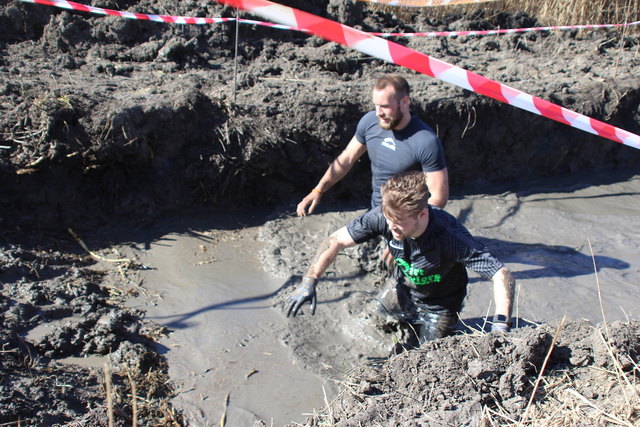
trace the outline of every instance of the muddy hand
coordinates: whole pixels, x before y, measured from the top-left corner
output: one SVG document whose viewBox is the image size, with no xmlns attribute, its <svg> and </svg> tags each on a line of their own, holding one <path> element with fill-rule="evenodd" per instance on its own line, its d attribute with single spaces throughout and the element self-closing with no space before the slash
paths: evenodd
<svg viewBox="0 0 640 427">
<path fill-rule="evenodd" d="M 287 309 L 286 316 L 288 317 L 291 315 L 295 317 L 299 309 L 306 301 L 310 301 L 311 307 L 311 314 L 314 316 L 317 302 L 316 289 L 317 279 L 308 276 L 304 276 L 300 285 L 291 296 L 287 299 Z"/>
<path fill-rule="evenodd" d="M 322 195 L 319 191 L 313 190 L 297 205 L 296 212 L 298 216 L 307 216 L 307 208 L 308 210 L 308 214 L 312 214 L 320 200 Z"/>
</svg>

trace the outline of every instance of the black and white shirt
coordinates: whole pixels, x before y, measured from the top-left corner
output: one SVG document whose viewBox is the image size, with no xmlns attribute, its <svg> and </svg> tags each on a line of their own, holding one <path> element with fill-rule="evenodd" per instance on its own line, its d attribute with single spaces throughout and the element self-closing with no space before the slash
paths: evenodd
<svg viewBox="0 0 640 427">
<path fill-rule="evenodd" d="M 416 239 L 395 240 L 379 207 L 373 209 L 348 223 L 347 230 L 356 243 L 362 243 L 376 236 L 383 236 L 387 242 L 390 250 L 396 261 L 396 270 L 405 276 L 404 283 L 423 298 L 441 298 L 455 295 L 465 290 L 468 282 L 467 268 L 471 269 L 487 279 L 491 279 L 504 265 L 454 217 L 448 213 L 436 207 L 429 206 L 429 221 L 426 231 Z"/>
</svg>

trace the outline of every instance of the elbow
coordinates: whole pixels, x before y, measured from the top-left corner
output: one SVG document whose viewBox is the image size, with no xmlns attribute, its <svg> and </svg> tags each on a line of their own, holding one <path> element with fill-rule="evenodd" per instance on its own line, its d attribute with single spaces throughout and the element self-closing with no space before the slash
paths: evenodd
<svg viewBox="0 0 640 427">
<path fill-rule="evenodd" d="M 432 194 L 432 195 L 429 199 L 428 203 L 433 206 L 440 207 L 438 208 L 444 209 L 448 202 L 448 195 L 438 195 Z"/>
</svg>

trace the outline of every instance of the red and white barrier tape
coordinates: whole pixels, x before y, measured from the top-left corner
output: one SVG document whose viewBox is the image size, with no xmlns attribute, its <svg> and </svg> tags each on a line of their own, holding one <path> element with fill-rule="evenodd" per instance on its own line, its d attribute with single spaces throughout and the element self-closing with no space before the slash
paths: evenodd
<svg viewBox="0 0 640 427">
<path fill-rule="evenodd" d="M 442 6 L 453 5 L 472 4 L 492 2 L 497 0 L 357 0 L 360 1 L 381 4 L 390 6 L 413 7 L 427 7 Z"/>
<path fill-rule="evenodd" d="M 277 23 L 269 26 L 291 29 L 307 32 L 354 49 L 366 54 L 419 72 L 471 91 L 605 138 L 636 148 L 640 150 L 640 136 L 562 107 L 450 64 L 390 41 L 312 14 L 265 0 L 216 0 L 220 3 L 229 5 L 252 13 Z M 36 3 L 101 14 L 160 22 L 184 24 L 205 24 L 231 21 L 235 18 L 200 18 L 142 14 L 103 9 L 62 0 L 20 0 L 24 2 Z"/>
<path fill-rule="evenodd" d="M 126 12 L 96 7 L 63 0 L 19 0 L 23 2 L 49 5 L 71 10 L 75 10 L 93 13 L 95 14 L 116 16 L 130 19 L 147 20 L 164 23 L 185 24 L 209 24 L 233 21 L 236 18 L 216 18 L 194 17 L 149 14 Z"/>
<path fill-rule="evenodd" d="M 70 10 L 74 10 L 93 13 L 100 15 L 108 15 L 131 19 L 146 20 L 163 23 L 184 24 L 194 24 L 198 25 L 209 24 L 213 24 L 238 21 L 242 23 L 265 26 L 278 29 L 301 31 L 304 32 L 306 30 L 267 22 L 244 19 L 228 18 L 185 17 L 187 16 L 160 15 L 139 13 L 126 12 L 115 10 L 96 7 L 65 0 L 20 0 L 21 2 L 28 3 L 48 5 Z"/>
<path fill-rule="evenodd" d="M 312 33 L 327 40 L 341 44 L 366 54 L 416 71 L 514 106 L 602 137 L 640 149 L 640 136 L 572 111 L 560 106 L 530 95 L 477 74 L 452 65 L 409 48 L 341 24 L 312 14 L 265 0 L 217 0 L 218 2 L 247 11 L 279 24 L 308 29 Z"/>
<path fill-rule="evenodd" d="M 156 15 L 126 12 L 100 8 L 63 0 L 19 0 L 23 2 L 48 5 L 66 9 L 83 11 L 103 15 L 109 15 L 132 19 L 150 20 L 156 22 L 182 24 L 213 24 L 238 21 L 245 24 L 265 26 L 278 29 L 308 32 L 307 30 L 285 25 L 276 24 L 268 22 L 245 19 L 227 18 L 216 18 L 186 17 L 167 15 Z M 510 29 L 466 31 L 442 31 L 407 33 L 394 33 L 372 32 L 368 34 L 382 37 L 408 37 L 425 36 L 429 37 L 446 36 L 466 36 L 495 35 L 524 32 L 581 29 L 589 29 L 623 27 L 640 25 L 640 20 L 631 23 L 615 24 L 597 24 L 562 26 L 537 27 Z"/>
</svg>

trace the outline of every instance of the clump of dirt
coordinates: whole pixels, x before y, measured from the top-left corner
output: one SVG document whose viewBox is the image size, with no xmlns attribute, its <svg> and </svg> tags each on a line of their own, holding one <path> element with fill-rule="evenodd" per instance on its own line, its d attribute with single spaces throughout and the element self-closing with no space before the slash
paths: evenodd
<svg viewBox="0 0 640 427">
<path fill-rule="evenodd" d="M 359 117 L 370 108 L 370 89 L 375 76 L 385 72 L 404 72 L 412 84 L 413 111 L 436 129 L 445 146 L 453 193 L 502 191 L 506 183 L 537 176 L 560 177 L 583 170 L 633 175 L 639 173 L 639 150 L 608 141 L 386 63 L 302 33 L 245 25 L 239 28 L 238 57 L 234 55 L 235 29 L 232 25 L 182 26 L 88 14 L 15 1 L 0 2 L 0 191 L 0 299 L 1 341 L 0 423 L 104 425 L 109 414 L 106 396 L 112 397 L 118 423 L 130 423 L 136 413 L 140 425 L 180 423 L 180 415 L 163 402 L 170 396 L 163 359 L 152 344 L 159 331 L 144 320 L 144 314 L 122 306 L 127 295 L 142 291 L 135 279 L 136 264 L 111 263 L 90 258 L 64 230 L 72 225 L 79 233 L 117 220 L 141 224 L 170 213 L 207 205 L 220 208 L 261 206 L 297 201 L 314 183 L 352 135 Z M 638 33 L 600 30 L 596 31 L 516 34 L 502 37 L 413 38 L 394 41 L 631 131 L 640 134 Z M 364 373 L 356 391 L 344 394 L 333 420 L 347 425 L 362 408 L 363 424 L 387 418 L 426 420 L 453 412 L 452 396 L 440 392 L 434 379 L 443 371 L 422 370 L 430 358 L 445 359 L 443 353 L 461 346 L 456 381 L 470 378 L 458 393 L 461 408 L 473 415 L 478 403 L 507 416 L 522 408 L 543 355 L 518 345 L 523 338 L 548 349 L 549 331 L 518 331 L 514 336 L 454 337 L 393 358 L 374 373 Z M 428 9 L 398 15 L 357 2 L 334 1 L 288 2 L 292 6 L 370 31 L 426 31 L 517 27 L 537 25 L 536 17 L 499 11 L 432 18 Z M 236 16 L 235 11 L 211 2 L 129 1 L 92 1 L 95 6 L 136 12 L 193 16 Z M 367 161 L 363 160 L 327 199 L 367 202 L 370 178 Z M 62 364 L 67 357 L 107 357 L 114 367 L 109 394 L 103 371 Z M 608 363 L 604 351 L 567 347 L 588 362 L 557 361 L 573 371 L 583 363 Z M 396 385 L 415 387 L 399 368 L 418 370 L 426 386 L 407 399 Z M 637 375 L 637 347 L 622 359 L 622 372 Z M 637 340 L 637 324 L 610 330 L 628 338 L 630 349 Z M 393 411 L 380 396 L 390 396 L 407 407 Z M 515 354 L 501 357 L 503 347 Z"/>
<path fill-rule="evenodd" d="M 531 421 L 538 425 L 581 425 L 587 415 L 590 425 L 622 420 L 626 425 L 635 425 L 639 420 L 640 391 L 637 386 L 640 326 L 637 321 L 595 327 L 588 323 L 574 321 L 557 325 L 521 328 L 506 335 L 496 333 L 455 336 L 427 343 L 419 349 L 393 356 L 384 364 L 363 366 L 348 375 L 344 382 L 344 391 L 338 400 L 323 411 L 323 415 L 308 420 L 310 426 L 331 425 L 343 427 L 365 425 L 501 425 L 517 422 Z M 533 396 L 537 396 L 544 404 L 529 405 Z"/>
<path fill-rule="evenodd" d="M 23 240 L 19 246 L 3 240 L 0 267 L 2 290 L 0 297 L 0 317 L 3 327 L 0 333 L 2 380 L 0 384 L 0 423 L 24 422 L 29 424 L 60 425 L 71 422 L 96 418 L 107 419 L 107 395 L 111 398 L 120 415 L 118 425 L 131 418 L 134 404 L 140 419 L 171 419 L 160 403 L 170 394 L 164 363 L 154 346 L 154 340 L 162 331 L 144 320 L 144 313 L 122 307 L 124 299 L 139 291 L 132 276 L 136 272 L 122 265 L 120 270 L 99 264 L 88 255 L 71 246 L 76 243 L 69 237 L 49 234 L 45 244 L 37 239 Z M 95 368 L 82 367 L 82 359 L 100 361 Z M 115 273 L 129 276 L 126 280 L 113 279 Z M 107 376 L 102 364 L 108 364 L 112 372 Z M 88 425 L 106 425 L 98 422 Z M 107 391 L 107 382 L 112 387 Z"/>
</svg>

